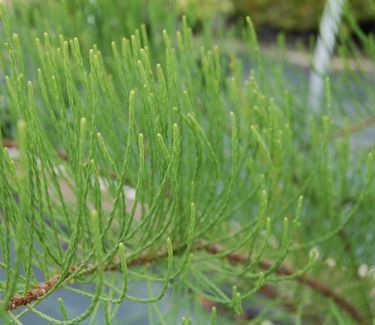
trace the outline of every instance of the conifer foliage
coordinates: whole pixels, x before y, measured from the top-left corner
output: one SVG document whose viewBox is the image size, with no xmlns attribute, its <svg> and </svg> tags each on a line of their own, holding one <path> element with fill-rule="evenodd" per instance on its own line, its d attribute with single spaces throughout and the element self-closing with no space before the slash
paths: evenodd
<svg viewBox="0 0 375 325">
<path fill-rule="evenodd" d="M 373 68 L 375 60 L 375 39 L 364 34 L 348 13 L 345 21 L 360 41 L 354 43 L 343 28 L 339 52 L 345 67 L 327 82 L 324 106 L 319 114 L 313 114 L 306 105 L 307 89 L 304 79 L 295 83 L 289 81 L 287 63 L 264 58 L 249 17 L 236 31 L 241 35 L 242 55 L 224 44 L 231 31 L 211 34 L 209 22 L 203 29 L 203 35 L 194 35 L 186 17 L 156 5 L 143 14 L 136 0 L 116 6 L 118 2 L 49 1 L 26 4 L 16 1 L 8 8 L 1 6 L 2 41 L 0 45 L 1 80 L 0 217 L 1 250 L 0 315 L 4 323 L 21 324 L 31 313 L 52 324 L 100 323 L 96 316 L 104 310 L 106 324 L 116 324 L 116 314 L 131 301 L 147 305 L 150 324 L 235 324 L 245 320 L 259 324 L 266 320 L 291 324 L 371 324 L 375 313 L 374 290 L 375 197 L 373 143 L 360 144 L 357 134 L 374 123 L 374 70 L 361 66 L 363 51 Z M 63 290 L 91 301 L 74 315 L 58 295 Z M 58 306 L 60 315 L 50 315 L 42 309 L 46 300 Z M 131 324 L 132 310 L 127 315 L 121 323 Z M 121 20 L 120 11 L 125 10 L 128 20 Z M 255 305 L 260 306 L 256 313 L 249 310 Z M 283 43 L 280 37 L 280 57 L 283 52 Z"/>
</svg>

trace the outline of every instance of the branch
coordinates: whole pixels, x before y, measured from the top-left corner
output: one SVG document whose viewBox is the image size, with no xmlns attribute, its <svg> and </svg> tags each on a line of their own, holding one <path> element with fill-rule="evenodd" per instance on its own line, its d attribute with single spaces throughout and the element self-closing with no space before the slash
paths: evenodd
<svg viewBox="0 0 375 325">
<path fill-rule="evenodd" d="M 294 278 L 298 282 L 309 287 L 317 293 L 326 298 L 333 300 L 338 307 L 339 307 L 349 315 L 350 315 L 352 319 L 361 324 L 369 324 L 369 320 L 353 305 L 347 300 L 343 297 L 334 292 L 333 290 L 321 282 L 315 279 L 310 278 L 305 275 L 301 275 Z M 247 263 L 247 257 L 241 254 L 237 253 L 231 253 L 224 257 L 232 264 L 236 265 L 242 265 Z M 294 274 L 295 270 L 290 267 L 285 266 L 281 265 L 275 272 L 279 275 L 283 275 L 288 276 Z M 206 251 L 214 255 L 222 252 L 223 251 L 219 246 L 215 245 L 208 245 L 204 247 Z M 273 264 L 271 261 L 262 260 L 259 263 L 260 268 L 267 270 L 271 268 Z"/>
<path fill-rule="evenodd" d="M 5 148 L 12 149 L 17 149 L 18 147 L 17 143 L 15 140 L 6 138 L 2 140 L 2 144 Z M 57 155 L 64 161 L 68 161 L 68 157 L 66 153 L 65 153 L 63 149 L 58 149 L 57 151 Z"/>
<path fill-rule="evenodd" d="M 370 324 L 369 320 L 353 305 L 347 300 L 336 293 L 330 288 L 318 280 L 309 277 L 305 275 L 301 275 L 293 279 L 310 288 L 318 294 L 326 298 L 334 301 L 336 305 L 349 315 L 352 319 L 361 324 Z M 59 278 L 59 274 L 55 274 L 45 283 L 39 284 L 24 295 L 17 295 L 13 297 L 7 307 L 7 311 L 12 311 L 20 307 L 42 299 L 45 294 L 50 291 Z M 158 254 L 152 255 L 144 255 L 128 260 L 127 267 L 131 267 L 150 264 L 166 257 L 167 253 L 162 251 Z M 219 245 L 211 244 L 200 244 L 193 249 L 196 251 L 203 251 L 212 255 L 221 254 L 224 250 Z M 222 257 L 234 265 L 244 265 L 248 261 L 246 256 L 238 253 L 231 253 Z M 276 274 L 287 276 L 296 273 L 293 268 L 285 266 L 281 266 L 276 270 Z M 116 271 L 120 269 L 120 259 L 115 257 L 114 262 L 105 267 L 105 271 Z M 259 267 L 264 270 L 270 269 L 274 263 L 270 261 L 263 260 L 259 262 Z M 87 264 L 84 269 L 81 275 L 95 273 L 95 267 L 91 264 Z M 80 267 L 77 265 L 71 267 L 65 278 L 67 278 Z M 180 248 L 173 253 L 176 255 L 181 253 L 184 249 Z"/>
<path fill-rule="evenodd" d="M 336 136 L 338 137 L 342 137 L 347 136 L 360 131 L 364 129 L 372 126 L 375 125 L 375 116 L 371 116 L 363 120 L 348 127 L 349 128 L 342 129 L 336 132 Z"/>
<path fill-rule="evenodd" d="M 331 289 L 318 280 L 312 279 L 304 275 L 299 275 L 295 280 L 309 287 L 322 296 L 332 300 L 354 320 L 362 324 L 369 323 L 368 319 L 354 306 L 347 300 L 336 293 Z M 41 299 L 53 286 L 57 281 L 60 275 L 56 274 L 46 282 L 38 285 L 23 296 L 16 295 L 11 300 L 6 311 L 11 311 L 21 306 L 24 306 L 34 301 Z M 345 130 L 338 131 L 336 134 L 337 137 L 345 136 L 358 131 L 375 124 L 375 115 L 361 122 L 360 122 Z M 145 255 L 128 260 L 128 267 L 139 265 L 144 265 L 152 263 L 162 258 L 166 257 L 166 252 L 152 256 Z M 237 264 L 242 265 L 247 263 L 247 257 L 238 253 L 232 253 L 225 256 L 225 259 L 232 264 Z M 198 251 L 205 251 L 213 255 L 223 252 L 223 249 L 216 245 L 200 245 L 195 248 Z M 279 275 L 291 275 L 296 272 L 291 267 L 281 266 L 275 271 Z M 10 148 L 17 148 L 17 143 L 13 140 L 3 139 L 3 146 Z M 273 264 L 271 261 L 259 261 L 260 268 L 267 270 L 271 268 Z M 119 267 L 119 259 L 116 258 L 116 263 L 106 267 L 106 271 L 116 271 Z M 86 265 L 84 269 L 86 273 L 91 273 L 96 271 L 92 266 Z M 69 158 L 59 149 L 58 154 L 64 161 Z M 66 277 L 67 279 L 77 268 L 77 266 L 72 266 Z"/>
<path fill-rule="evenodd" d="M 242 322 L 240 321 L 247 322 L 256 318 L 261 312 L 261 310 L 247 309 L 243 314 L 234 316 L 232 311 L 228 307 L 214 302 L 202 296 L 198 298 L 201 304 L 207 311 L 211 311 L 212 307 L 216 307 L 222 316 L 222 314 L 233 317 L 235 321 Z M 271 300 L 277 300 L 279 304 L 283 309 L 292 314 L 296 313 L 298 311 L 298 307 L 293 303 L 287 300 L 280 294 L 275 286 L 266 284 L 259 289 L 259 294 L 265 298 Z M 303 313 L 302 315 L 304 320 L 308 321 L 309 323 L 318 325 L 322 324 L 323 320 L 319 315 Z"/>
</svg>

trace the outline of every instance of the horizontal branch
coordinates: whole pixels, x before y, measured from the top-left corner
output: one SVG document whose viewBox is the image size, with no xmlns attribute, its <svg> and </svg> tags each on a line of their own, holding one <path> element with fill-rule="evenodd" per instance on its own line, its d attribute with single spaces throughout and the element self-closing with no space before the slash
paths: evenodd
<svg viewBox="0 0 375 325">
<path fill-rule="evenodd" d="M 352 125 L 347 128 L 342 129 L 336 132 L 336 136 L 338 137 L 342 137 L 346 136 L 351 135 L 354 133 L 360 132 L 361 131 L 374 125 L 375 125 L 375 116 L 371 116 L 359 122 Z"/>
<path fill-rule="evenodd" d="M 317 293 L 324 297 L 328 298 L 334 301 L 337 306 L 339 307 L 349 315 L 350 315 L 352 319 L 361 324 L 368 324 L 369 320 L 353 305 L 347 300 L 333 291 L 333 290 L 318 280 L 309 277 L 305 275 L 299 275 L 294 279 L 298 282 L 309 287 Z M 247 263 L 247 257 L 241 254 L 237 253 L 232 253 L 225 256 L 226 259 L 232 264 L 243 265 Z M 293 268 L 281 265 L 275 272 L 279 275 L 289 276 L 294 274 L 295 270 Z M 217 254 L 222 253 L 223 249 L 216 245 L 209 245 L 205 246 L 205 250 L 211 254 Z M 270 269 L 273 265 L 272 261 L 261 260 L 259 263 L 260 268 L 266 270 Z"/>
<path fill-rule="evenodd" d="M 322 296 L 332 300 L 354 320 L 362 324 L 370 323 L 366 317 L 353 305 L 347 300 L 334 292 L 333 290 L 316 279 L 312 279 L 304 275 L 300 275 L 294 279 L 304 285 L 309 287 Z M 46 293 L 50 291 L 59 278 L 59 274 L 56 274 L 44 283 L 39 284 L 24 295 L 23 296 L 17 295 L 13 297 L 8 305 L 7 310 L 11 311 L 19 307 L 24 306 L 33 302 L 41 299 Z M 145 255 L 134 258 L 128 261 L 128 267 L 139 265 L 144 265 L 152 263 L 166 256 L 166 252 L 152 256 Z M 339 137 L 350 134 L 375 124 L 375 115 L 353 126 L 344 131 L 340 131 L 335 134 Z M 225 256 L 225 259 L 232 264 L 244 265 L 248 262 L 246 256 L 236 253 L 231 253 Z M 214 255 L 222 253 L 224 250 L 218 245 L 199 245 L 195 247 L 195 251 L 205 251 L 210 254 Z M 288 276 L 296 273 L 291 267 L 281 266 L 275 272 L 279 275 L 284 275 Z M 10 148 L 17 148 L 16 141 L 8 139 L 3 139 L 3 146 Z M 265 270 L 271 269 L 273 263 L 269 261 L 259 261 L 259 267 Z M 118 258 L 115 264 L 107 266 L 106 271 L 116 271 L 120 265 Z M 85 273 L 95 272 L 91 264 L 84 267 Z M 58 154 L 61 159 L 66 160 L 69 158 L 59 149 Z M 72 266 L 70 271 L 66 275 L 66 279 L 76 270 L 78 266 Z"/>
<path fill-rule="evenodd" d="M 214 306 L 219 311 L 221 315 L 225 315 L 228 317 L 233 317 L 235 321 L 242 322 L 248 322 L 255 319 L 261 312 L 260 310 L 252 310 L 247 309 L 243 314 L 239 315 L 233 315 L 233 313 L 228 306 L 222 305 L 212 301 L 202 296 L 199 297 L 200 304 L 208 311 L 211 311 Z M 297 313 L 298 309 L 297 305 L 292 302 L 281 295 L 275 286 L 266 284 L 262 287 L 258 291 L 261 296 L 269 300 L 273 300 L 278 302 L 278 306 L 285 310 L 291 314 Z M 323 321 L 323 317 L 315 314 L 307 313 L 302 312 L 302 318 L 310 324 L 315 324 L 320 325 Z"/>
<path fill-rule="evenodd" d="M 370 322 L 356 307 L 343 297 L 338 294 L 333 290 L 318 280 L 309 277 L 305 275 L 300 275 L 292 279 L 310 288 L 318 294 L 335 302 L 336 305 L 350 316 L 356 322 L 362 324 L 369 324 Z M 39 284 L 24 295 L 17 295 L 13 297 L 7 307 L 7 311 L 12 311 L 20 307 L 42 299 L 45 294 L 51 290 L 53 286 L 59 279 L 59 274 L 55 274 L 48 280 L 44 283 Z M 166 257 L 167 255 L 164 251 L 159 254 L 149 255 L 144 255 L 128 260 L 127 265 L 131 267 L 150 264 Z M 202 244 L 195 246 L 194 251 L 201 251 L 214 255 L 220 254 L 225 250 L 218 245 L 212 244 Z M 222 257 L 233 265 L 245 265 L 248 261 L 245 255 L 238 253 L 231 253 Z M 276 274 L 286 276 L 292 275 L 296 272 L 293 268 L 282 265 L 275 270 Z M 115 257 L 114 263 L 108 264 L 105 268 L 106 271 L 116 271 L 120 269 L 120 259 Z M 272 261 L 260 260 L 259 267 L 264 270 L 270 269 L 273 265 Z M 87 264 L 84 268 L 83 274 L 87 274 L 95 272 L 95 267 L 91 264 Z M 72 266 L 66 275 L 65 279 L 69 277 L 80 266 Z M 180 249 L 174 252 L 175 256 L 184 250 Z"/>
</svg>

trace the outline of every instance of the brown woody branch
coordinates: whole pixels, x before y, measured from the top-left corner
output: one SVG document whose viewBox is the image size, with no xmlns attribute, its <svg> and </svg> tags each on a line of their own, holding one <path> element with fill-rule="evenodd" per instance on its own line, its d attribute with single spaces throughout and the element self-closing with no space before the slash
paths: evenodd
<svg viewBox="0 0 375 325">
<path fill-rule="evenodd" d="M 238 315 L 233 315 L 233 311 L 230 310 L 228 306 L 225 306 L 221 304 L 218 304 L 208 299 L 203 296 L 199 297 L 200 304 L 208 311 L 211 311 L 214 306 L 221 315 L 227 315 L 228 317 L 232 317 L 238 322 L 247 322 L 256 318 L 260 311 L 252 310 L 246 310 L 244 314 Z M 282 296 L 274 285 L 269 285 L 267 284 L 259 289 L 258 293 L 263 297 L 270 300 L 278 300 L 279 306 L 288 312 L 292 314 L 296 313 L 298 311 L 298 307 L 292 302 L 287 300 Z M 323 321 L 323 317 L 313 314 L 303 313 L 303 319 L 309 321 L 309 323 L 314 324 L 320 325 Z"/>
<path fill-rule="evenodd" d="M 15 148 L 16 150 L 17 146 L 17 142 L 15 140 L 9 139 L 3 139 L 3 143 L 2 143 L 4 147 L 12 149 Z M 60 149 L 58 151 L 57 149 L 57 154 L 62 160 L 66 161 L 68 160 L 68 156 L 67 155 L 64 151 L 65 150 Z"/>
<path fill-rule="evenodd" d="M 363 130 L 364 129 L 372 126 L 375 125 L 375 116 L 371 116 L 359 122 L 352 125 L 345 129 L 340 130 L 336 132 L 336 136 L 338 137 L 342 137 L 347 136 L 352 134 Z"/>
<path fill-rule="evenodd" d="M 333 300 L 336 304 L 339 307 L 349 315 L 350 315 L 352 319 L 361 324 L 366 324 L 370 321 L 353 305 L 347 300 L 333 291 L 333 290 L 321 282 L 315 279 L 313 279 L 305 275 L 301 275 L 295 278 L 296 281 L 309 287 L 317 293 L 326 298 Z M 237 253 L 231 253 L 224 257 L 231 263 L 234 264 L 242 265 L 247 263 L 247 257 L 241 254 Z M 290 267 L 285 266 L 281 265 L 276 271 L 277 274 L 287 276 L 294 274 L 295 270 Z M 215 245 L 210 245 L 205 247 L 205 250 L 211 254 L 219 254 L 222 250 L 219 246 Z M 264 260 L 259 262 L 260 268 L 267 270 L 271 268 L 273 264 L 271 261 Z"/>
<path fill-rule="evenodd" d="M 350 316 L 355 321 L 360 324 L 369 324 L 370 322 L 356 307 L 343 297 L 338 294 L 333 290 L 318 280 L 309 277 L 305 275 L 300 275 L 293 279 L 310 288 L 318 294 L 335 302 L 336 305 Z M 53 286 L 59 279 L 59 275 L 55 274 L 48 280 L 44 283 L 38 285 L 24 295 L 17 295 L 13 297 L 7 307 L 7 311 L 12 311 L 19 307 L 23 306 L 42 299 L 45 294 L 50 291 Z M 151 255 L 144 255 L 128 260 L 128 267 L 150 264 L 166 257 L 167 254 L 164 251 L 159 254 Z M 196 251 L 203 251 L 212 255 L 220 254 L 224 251 L 219 245 L 209 244 L 200 244 L 193 249 Z M 231 253 L 222 257 L 234 265 L 243 265 L 248 262 L 247 257 L 239 253 Z M 285 266 L 281 266 L 276 270 L 276 274 L 286 276 L 292 275 L 296 272 L 293 268 Z M 116 257 L 114 263 L 107 266 L 105 271 L 115 271 L 119 269 L 120 265 L 119 258 Z M 259 267 L 264 270 L 270 269 L 274 263 L 270 261 L 263 260 L 259 262 Z M 96 270 L 91 264 L 87 264 L 84 268 L 83 274 L 91 273 Z M 65 278 L 67 278 L 78 269 L 78 266 L 72 266 Z M 181 249 L 174 252 L 175 255 L 181 253 Z M 294 308 L 291 304 L 290 311 L 293 311 Z"/>
<path fill-rule="evenodd" d="M 335 134 L 338 138 L 351 135 L 358 132 L 375 125 L 375 116 L 370 116 L 359 122 L 349 126 L 349 127 L 338 130 Z M 17 148 L 17 144 L 15 140 L 9 139 L 3 139 L 3 146 L 9 148 Z M 61 149 L 60 149 L 56 151 L 58 155 L 62 160 L 67 161 L 68 157 L 66 153 Z"/>
<path fill-rule="evenodd" d="M 304 285 L 309 287 L 322 296 L 332 300 L 355 321 L 361 324 L 369 324 L 369 320 L 353 305 L 347 300 L 333 291 L 332 289 L 315 279 L 310 278 L 305 275 L 300 275 L 294 279 Z M 48 280 L 45 283 L 39 284 L 24 295 L 17 295 L 12 298 L 7 307 L 7 311 L 11 311 L 19 307 L 24 306 L 33 302 L 41 299 L 46 293 L 50 291 L 59 278 L 59 274 L 55 274 Z M 375 116 L 373 116 L 345 130 L 339 131 L 335 134 L 339 137 L 348 135 L 375 124 Z M 144 265 L 152 263 L 166 256 L 166 252 L 152 256 L 145 255 L 132 259 L 128 261 L 128 266 Z M 232 264 L 243 265 L 247 263 L 246 256 L 236 253 L 232 253 L 223 257 Z M 213 255 L 220 254 L 224 250 L 217 245 L 200 245 L 196 247 L 196 251 L 204 251 Z M 281 266 L 275 271 L 279 275 L 291 275 L 296 272 L 291 267 Z M 10 148 L 17 148 L 17 143 L 13 140 L 3 139 L 3 146 Z M 272 262 L 268 261 L 260 261 L 259 266 L 266 271 L 272 267 Z M 107 267 L 105 271 L 114 271 L 118 269 L 119 265 L 118 259 L 115 264 Z M 85 273 L 90 273 L 95 271 L 91 264 L 84 267 Z M 77 268 L 77 266 L 72 266 L 65 278 L 68 278 Z M 58 151 L 59 157 L 65 160 L 69 159 L 64 152 Z"/>
</svg>

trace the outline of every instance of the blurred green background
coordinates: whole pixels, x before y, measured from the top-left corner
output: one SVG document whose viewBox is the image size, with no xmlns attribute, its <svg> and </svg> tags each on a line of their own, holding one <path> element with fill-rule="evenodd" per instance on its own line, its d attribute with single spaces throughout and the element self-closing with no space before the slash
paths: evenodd
<svg viewBox="0 0 375 325">
<path fill-rule="evenodd" d="M 244 22 L 243 16 L 250 16 L 258 32 L 263 28 L 278 32 L 300 33 L 307 34 L 318 30 L 320 20 L 326 0 L 158 0 L 128 0 L 124 1 L 108 0 L 6 0 L 10 11 L 13 22 L 14 31 L 22 35 L 30 35 L 30 39 L 41 38 L 44 31 L 49 31 L 51 37 L 61 34 L 67 37 L 78 37 L 84 49 L 89 49 L 95 43 L 105 51 L 109 46 L 111 41 L 119 41 L 122 37 L 131 35 L 145 22 L 149 38 L 153 43 L 157 43 L 160 38 L 159 32 L 164 29 L 171 32 L 176 30 L 176 17 L 187 14 L 190 26 L 198 30 L 202 26 L 209 27 L 213 30 L 219 30 L 218 25 L 227 30 L 228 25 Z M 346 10 L 363 26 L 367 26 L 364 30 L 375 30 L 375 0 L 347 0 Z"/>
<path fill-rule="evenodd" d="M 233 9 L 242 14 L 250 15 L 253 21 L 257 25 L 265 25 L 291 31 L 309 31 L 318 29 L 319 22 L 326 0 L 232 0 L 233 4 Z M 357 20 L 364 22 L 374 22 L 375 18 L 375 2 L 372 0 L 348 0 L 347 5 Z"/>
<path fill-rule="evenodd" d="M 194 13 L 199 19 L 207 19 L 219 13 L 231 14 L 236 16 L 241 15 L 249 15 L 256 26 L 265 26 L 288 31 L 301 32 L 312 31 L 318 29 L 320 18 L 322 14 L 326 0 L 207 0 L 203 1 L 197 0 L 177 0 L 179 9 L 183 12 L 190 11 Z M 358 21 L 365 23 L 375 23 L 375 0 L 348 0 L 347 6 Z"/>
</svg>

